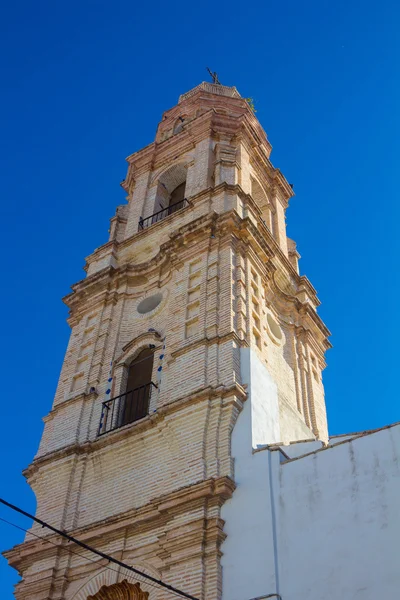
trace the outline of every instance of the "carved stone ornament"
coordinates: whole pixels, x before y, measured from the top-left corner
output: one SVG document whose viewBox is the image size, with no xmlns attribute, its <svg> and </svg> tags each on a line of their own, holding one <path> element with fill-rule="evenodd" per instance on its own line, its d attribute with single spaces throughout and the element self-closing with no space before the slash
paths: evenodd
<svg viewBox="0 0 400 600">
<path fill-rule="evenodd" d="M 125 580 L 121 582 L 109 586 L 103 585 L 95 595 L 89 596 L 88 595 L 87 600 L 148 600 L 149 593 L 141 590 L 139 583 L 132 584 Z"/>
</svg>

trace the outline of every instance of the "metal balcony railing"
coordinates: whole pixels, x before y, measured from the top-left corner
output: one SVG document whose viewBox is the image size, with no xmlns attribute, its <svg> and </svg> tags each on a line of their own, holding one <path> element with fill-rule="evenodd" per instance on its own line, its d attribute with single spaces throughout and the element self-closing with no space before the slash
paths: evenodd
<svg viewBox="0 0 400 600">
<path fill-rule="evenodd" d="M 102 405 L 102 411 L 98 433 L 99 436 L 117 429 L 145 417 L 148 413 L 150 399 L 153 390 L 158 388 L 152 381 L 135 389 L 127 392 L 121 395 L 106 401 Z"/>
<path fill-rule="evenodd" d="M 164 219 L 175 212 L 189 205 L 188 199 L 184 198 L 184 199 L 169 206 L 163 209 L 144 219 L 140 217 L 138 225 L 138 231 L 141 231 L 155 223 Z"/>
</svg>

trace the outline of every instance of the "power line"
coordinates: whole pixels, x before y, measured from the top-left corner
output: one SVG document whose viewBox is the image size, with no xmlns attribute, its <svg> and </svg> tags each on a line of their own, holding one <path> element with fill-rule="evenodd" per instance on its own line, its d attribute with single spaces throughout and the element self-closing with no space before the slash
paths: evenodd
<svg viewBox="0 0 400 600">
<path fill-rule="evenodd" d="M 83 555 L 75 551 L 68 547 L 61 547 L 58 543 L 53 542 L 49 539 L 39 535 L 20 526 L 3 518 L 0 517 L 0 521 L 4 522 L 13 527 L 29 534 L 36 538 L 51 544 L 59 549 L 64 550 L 67 552 L 94 563 L 97 564 L 97 561 Z"/>
<path fill-rule="evenodd" d="M 70 547 L 65 546 L 61 546 L 47 538 L 39 535 L 12 522 L 0 517 L 0 521 L 1 521 L 32 536 L 45 542 L 53 545 L 58 549 L 67 553 L 76 555 L 82 559 L 93 563 L 97 565 L 99 561 L 94 560 L 75 551 Z M 104 568 L 118 574 L 121 572 L 105 564 Z M 155 584 L 150 582 L 141 582 L 155 588 L 159 587 Z M 176 592 L 170 592 L 173 594 L 178 595 Z M 87 582 L 84 584 L 85 586 Z"/>
<path fill-rule="evenodd" d="M 197 598 L 182 591 L 136 569 L 111 556 L 99 551 L 92 547 L 71 536 L 64 531 L 62 531 L 50 525 L 44 521 L 36 517 L 14 505 L 1 498 L 0 499 L 0 503 L 25 516 L 35 521 L 43 527 L 45 527 L 59 535 L 85 549 L 117 565 L 137 574 L 154 583 L 190 600 L 198 600 Z"/>
</svg>

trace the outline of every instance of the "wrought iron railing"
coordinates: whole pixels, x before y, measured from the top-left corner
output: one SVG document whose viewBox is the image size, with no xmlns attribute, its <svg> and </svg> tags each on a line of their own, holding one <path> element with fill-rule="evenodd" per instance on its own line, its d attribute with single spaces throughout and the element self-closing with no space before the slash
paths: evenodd
<svg viewBox="0 0 400 600">
<path fill-rule="evenodd" d="M 140 217 L 138 225 L 138 232 L 146 228 L 155 223 L 164 219 L 173 213 L 189 205 L 188 201 L 185 197 L 184 199 L 169 206 L 163 209 L 144 219 Z"/>
<path fill-rule="evenodd" d="M 102 435 L 117 429 L 145 417 L 148 413 L 150 400 L 152 391 L 158 388 L 152 381 L 135 389 L 127 392 L 119 396 L 103 402 L 100 422 L 99 426 L 98 435 Z"/>
</svg>

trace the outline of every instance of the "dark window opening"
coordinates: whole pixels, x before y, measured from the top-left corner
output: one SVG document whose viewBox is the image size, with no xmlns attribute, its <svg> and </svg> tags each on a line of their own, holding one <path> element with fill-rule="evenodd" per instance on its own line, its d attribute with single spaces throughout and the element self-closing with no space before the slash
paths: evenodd
<svg viewBox="0 0 400 600">
<path fill-rule="evenodd" d="M 175 210 L 177 210 L 183 207 L 177 203 L 182 203 L 185 197 L 185 192 L 186 182 L 183 182 L 183 183 L 177 186 L 173 191 L 170 196 L 169 201 L 169 207 L 172 207 L 171 212 L 175 212 Z M 172 205 L 176 205 L 176 207 L 174 206 Z"/>
<path fill-rule="evenodd" d="M 150 394 L 152 385 L 151 382 L 154 358 L 154 350 L 149 348 L 144 348 L 132 362 L 129 367 L 128 372 L 126 389 L 124 401 L 121 406 L 122 410 L 120 417 L 120 426 L 131 423 L 144 417 L 148 414 Z"/>
</svg>

